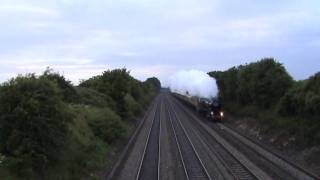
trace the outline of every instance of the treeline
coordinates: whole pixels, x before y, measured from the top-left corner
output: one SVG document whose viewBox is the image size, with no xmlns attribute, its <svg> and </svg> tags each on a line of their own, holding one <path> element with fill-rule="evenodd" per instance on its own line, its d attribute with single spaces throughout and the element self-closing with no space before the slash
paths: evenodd
<svg viewBox="0 0 320 180">
<path fill-rule="evenodd" d="M 231 68 L 225 71 L 215 71 L 208 73 L 217 80 L 217 84 L 219 88 L 219 95 L 228 110 L 236 115 L 245 116 L 251 116 L 257 119 L 256 123 L 265 129 L 265 131 L 272 130 L 280 130 L 285 131 L 288 135 L 297 137 L 297 143 L 308 145 L 320 144 L 320 73 L 315 74 L 306 80 L 300 81 L 294 81 L 292 77 L 287 72 L 283 65 L 277 62 L 272 58 L 266 58 L 256 62 Z"/>
<path fill-rule="evenodd" d="M 93 171 L 106 166 L 108 162 L 106 155 L 116 142 L 126 137 L 128 128 L 133 125 L 132 119 L 140 115 L 160 89 L 161 85 L 159 80 L 155 78 L 150 78 L 143 82 L 134 79 L 126 69 L 117 69 L 110 71 L 105 71 L 103 74 L 82 82 L 79 86 L 74 86 L 60 74 L 47 69 L 42 75 L 38 76 L 31 74 L 16 77 L 0 85 L 0 179 L 80 179 L 83 175 L 88 175 Z"/>
<path fill-rule="evenodd" d="M 112 108 L 123 118 L 127 118 L 131 117 L 140 113 L 143 107 L 147 105 L 153 95 L 154 94 L 149 95 L 148 96 L 149 92 L 155 92 L 161 88 L 160 81 L 156 78 L 148 78 L 145 82 L 141 82 L 133 78 L 126 69 L 119 69 L 111 71 L 106 71 L 101 75 L 93 77 L 88 80 L 81 82 L 80 87 L 91 88 L 112 98 L 114 107 Z"/>
</svg>

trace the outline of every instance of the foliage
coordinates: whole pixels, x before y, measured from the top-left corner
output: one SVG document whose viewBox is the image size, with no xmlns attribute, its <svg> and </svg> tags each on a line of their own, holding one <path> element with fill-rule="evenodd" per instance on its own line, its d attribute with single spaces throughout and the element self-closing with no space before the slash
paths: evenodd
<svg viewBox="0 0 320 180">
<path fill-rule="evenodd" d="M 118 139 L 124 137 L 126 131 L 126 127 L 123 122 L 122 122 L 120 117 L 111 110 L 108 108 L 97 108 L 89 107 L 87 108 L 86 109 L 86 113 L 88 124 L 92 131 L 95 136 L 108 143 L 109 144 L 113 143 Z"/>
<path fill-rule="evenodd" d="M 130 79 L 132 78 L 129 74 L 129 72 L 125 69 L 117 69 L 113 70 L 109 70 L 104 72 L 100 75 L 93 77 L 88 80 L 84 81 L 79 85 L 82 87 L 86 87 L 94 89 L 102 93 L 110 95 L 116 102 L 119 102 L 126 93 L 128 92 L 129 88 L 128 84 Z"/>
<path fill-rule="evenodd" d="M 320 73 L 318 73 L 306 80 L 305 81 L 297 82 L 294 87 L 289 90 L 281 99 L 278 109 L 279 113 L 283 115 L 292 116 L 294 116 L 307 117 L 311 119 L 315 119 L 320 117 Z"/>
<path fill-rule="evenodd" d="M 110 96 L 115 102 L 116 104 L 116 112 L 123 118 L 127 118 L 125 109 L 124 104 L 124 96 L 128 93 L 129 89 L 129 82 L 132 78 L 129 74 L 129 72 L 125 69 L 118 69 L 110 71 L 110 70 L 103 72 L 103 74 L 89 79 L 89 80 L 85 81 L 80 84 L 81 87 L 85 87 L 94 89 L 100 92 Z"/>
<path fill-rule="evenodd" d="M 238 88 L 238 84 L 237 80 L 238 74 L 238 68 L 234 67 L 233 67 L 228 70 L 223 72 L 219 71 L 214 71 L 209 73 L 209 75 L 215 78 L 219 89 L 219 97 L 224 100 L 223 101 L 227 102 L 232 101 L 236 101 L 238 96 L 237 93 L 236 89 Z"/>
<path fill-rule="evenodd" d="M 63 96 L 63 100 L 70 103 L 72 102 L 76 102 L 78 100 L 78 96 L 76 91 L 71 82 L 65 79 L 65 77 L 56 72 L 53 72 L 53 70 L 49 68 L 48 67 L 40 78 L 44 78 L 54 82 L 56 83 L 58 87 L 61 91 Z"/>
<path fill-rule="evenodd" d="M 88 172 L 102 167 L 105 165 L 106 161 L 104 158 L 110 146 L 96 133 L 94 128 L 90 126 L 90 122 L 95 121 L 99 121 L 94 117 L 101 116 L 108 114 L 100 108 L 91 106 L 83 105 L 72 105 L 70 109 L 72 109 L 73 119 L 73 123 L 69 124 L 69 128 L 71 131 L 70 135 L 67 141 L 68 146 L 67 147 L 64 156 L 64 161 L 65 167 L 58 171 L 65 171 L 67 168 L 66 176 L 62 179 L 80 179 L 83 174 L 90 173 Z M 107 119 L 110 117 L 100 117 Z M 108 127 L 106 128 L 112 129 L 112 127 Z M 93 114 L 97 112 L 100 114 Z M 115 135 L 112 136 L 115 137 Z"/>
<path fill-rule="evenodd" d="M 119 114 L 121 118 L 128 119 L 132 117 L 132 115 L 136 115 L 140 108 L 132 106 L 132 104 L 139 106 L 146 106 L 150 98 L 148 97 L 152 96 L 160 89 L 161 85 L 159 80 L 155 78 L 150 78 L 143 83 L 137 80 L 130 76 L 130 72 L 125 69 L 116 69 L 114 70 L 109 70 L 104 72 L 100 75 L 91 78 L 85 81 L 81 82 L 80 87 L 84 87 L 93 89 L 110 97 L 114 100 L 116 106 L 115 110 L 117 114 Z M 132 101 L 131 96 L 133 99 Z"/>
<path fill-rule="evenodd" d="M 8 166 L 17 172 L 21 173 L 31 166 L 33 170 L 40 172 L 49 165 L 54 164 L 59 159 L 67 134 L 67 126 L 70 116 L 65 105 L 60 98 L 60 92 L 56 85 L 47 79 L 38 79 L 32 74 L 24 77 L 20 76 L 3 84 L 0 89 L 0 152 L 8 157 Z M 33 173 L 28 170 L 28 174 Z M 27 167 L 24 166 L 28 163 Z"/>
<path fill-rule="evenodd" d="M 126 111 L 127 112 L 128 112 L 127 116 L 129 117 L 133 117 L 139 115 L 142 111 L 142 107 L 130 94 L 126 94 L 128 95 L 125 95 L 124 99 L 124 103 Z"/>
<path fill-rule="evenodd" d="M 99 108 L 86 105 L 74 105 L 68 105 L 73 116 L 72 120 L 68 125 L 70 130 L 68 138 L 66 140 L 66 147 L 64 148 L 64 152 L 61 156 L 61 161 L 59 162 L 59 166 L 57 166 L 47 169 L 45 175 L 44 179 L 52 180 L 59 179 L 81 179 L 85 176 L 91 173 L 95 170 L 104 167 L 108 161 L 104 158 L 111 147 L 108 144 L 94 134 L 88 123 L 88 108 L 92 109 Z"/>
<path fill-rule="evenodd" d="M 93 89 L 89 88 L 81 87 L 76 87 L 77 94 L 79 94 L 79 103 L 83 104 L 88 105 L 99 107 L 108 107 L 112 109 L 113 110 L 115 110 L 115 103 L 111 97 L 105 94 L 101 93 L 98 92 Z"/>
<path fill-rule="evenodd" d="M 276 62 L 272 59 L 263 59 L 257 62 L 232 68 L 226 71 L 217 71 L 211 72 L 208 74 L 216 78 L 219 89 L 219 96 L 224 102 L 226 110 L 238 116 L 249 116 L 254 118 L 256 124 L 267 131 L 281 131 L 296 137 L 296 142 L 303 146 L 319 145 L 320 143 L 320 90 L 320 72 L 306 80 L 302 81 L 294 82 L 282 65 Z"/>
<path fill-rule="evenodd" d="M 279 100 L 292 85 L 293 84 L 293 80 L 282 65 L 271 58 L 266 58 L 257 62 L 248 64 L 244 66 L 234 67 L 230 69 L 225 72 L 214 72 L 208 73 L 217 79 L 218 86 L 220 91 L 221 99 L 228 101 L 235 101 L 243 105 L 249 105 L 253 104 L 261 107 L 268 108 L 277 104 Z"/>
<path fill-rule="evenodd" d="M 159 91 L 161 87 L 161 83 L 160 82 L 156 77 L 151 77 L 153 78 L 148 78 L 144 83 L 147 87 L 149 89 L 153 89 L 155 91 Z"/>
<path fill-rule="evenodd" d="M 2 166 L 4 161 L 5 161 L 5 156 L 0 153 L 0 168 Z"/>
<path fill-rule="evenodd" d="M 94 171 L 105 166 L 108 161 L 105 157 L 109 150 L 116 142 L 125 137 L 129 125 L 125 120 L 140 114 L 156 94 L 160 87 L 159 81 L 155 78 L 150 79 L 145 82 L 141 82 L 133 78 L 126 69 L 118 69 L 106 72 L 81 83 L 80 87 L 75 87 L 60 74 L 48 69 L 40 77 L 32 74 L 15 78 L 5 83 L 0 86 L 0 176 L 9 179 L 80 179 Z"/>
</svg>

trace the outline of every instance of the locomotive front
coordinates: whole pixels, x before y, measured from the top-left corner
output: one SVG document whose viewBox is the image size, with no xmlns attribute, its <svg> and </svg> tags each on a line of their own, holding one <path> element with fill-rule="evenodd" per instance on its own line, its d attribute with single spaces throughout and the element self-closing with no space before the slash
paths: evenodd
<svg viewBox="0 0 320 180">
<path fill-rule="evenodd" d="M 221 102 L 216 98 L 208 99 L 204 98 L 200 98 L 199 100 L 198 107 L 199 110 L 198 111 L 199 113 L 204 115 L 209 119 L 216 122 L 221 122 L 224 116 L 224 112 L 222 110 Z"/>
<path fill-rule="evenodd" d="M 214 121 L 221 122 L 223 120 L 224 116 L 224 112 L 222 111 L 222 107 L 221 103 L 218 98 L 213 98 L 211 101 L 209 108 L 210 106 L 210 112 L 209 117 Z"/>
</svg>

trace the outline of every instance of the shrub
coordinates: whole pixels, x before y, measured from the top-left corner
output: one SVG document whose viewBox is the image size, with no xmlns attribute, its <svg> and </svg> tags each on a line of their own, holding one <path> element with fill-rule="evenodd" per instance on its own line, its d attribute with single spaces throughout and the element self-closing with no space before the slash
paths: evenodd
<svg viewBox="0 0 320 180">
<path fill-rule="evenodd" d="M 238 116 L 245 116 L 254 117 L 254 124 L 267 131 L 275 131 L 287 133 L 287 135 L 294 135 L 299 143 L 304 146 L 317 145 L 320 143 L 320 123 L 319 119 L 320 115 L 320 72 L 303 81 L 294 82 L 283 66 L 272 59 L 267 58 L 257 62 L 235 67 L 223 72 L 219 71 L 210 72 L 209 75 L 216 78 L 220 97 L 224 102 L 226 110 Z"/>
<path fill-rule="evenodd" d="M 63 148 L 67 132 L 67 123 L 70 117 L 67 112 L 67 108 L 62 101 L 59 90 L 54 83 L 46 79 L 39 79 L 32 75 L 20 76 L 3 84 L 0 89 L 0 152 L 8 157 L 9 161 L 9 168 L 15 171 L 23 171 L 30 168 L 36 173 L 40 173 L 48 166 L 56 163 Z"/>
<path fill-rule="evenodd" d="M 30 154 L 20 154 L 17 156 L 11 156 L 6 158 L 4 162 L 3 162 L 5 167 L 8 167 L 11 172 L 16 176 L 19 177 L 23 177 L 26 179 L 33 179 L 35 176 L 34 170 L 32 167 L 32 158 Z"/>
<path fill-rule="evenodd" d="M 144 83 L 145 87 L 146 85 L 147 87 L 151 92 L 153 91 L 157 92 L 159 91 L 161 87 L 161 83 L 160 82 L 157 78 L 153 77 L 152 78 L 148 78 Z"/>
<path fill-rule="evenodd" d="M 106 165 L 109 161 L 105 158 L 110 146 L 107 142 L 102 139 L 102 136 L 98 135 L 99 134 L 93 131 L 97 129 L 92 128 L 89 123 L 96 118 L 91 117 L 93 116 L 97 116 L 97 112 L 102 116 L 107 114 L 101 114 L 104 110 L 101 108 L 85 105 L 80 105 L 73 104 L 68 106 L 73 116 L 72 121 L 68 124 L 70 131 L 68 138 L 66 140 L 66 144 L 63 155 L 61 153 L 61 160 L 58 166 L 48 169 L 45 174 L 45 179 L 51 180 L 60 179 L 82 179 L 83 177 L 87 177 L 94 171 L 98 170 Z M 102 132 L 104 127 L 98 127 L 101 130 Z"/>
<path fill-rule="evenodd" d="M 141 113 L 142 109 L 141 105 L 137 102 L 136 101 L 130 94 L 128 94 L 124 97 L 125 109 L 127 113 L 127 118 L 131 118 L 135 116 L 136 116 Z"/>
<path fill-rule="evenodd" d="M 56 72 L 53 72 L 53 70 L 49 68 L 48 67 L 40 78 L 44 78 L 49 80 L 52 81 L 57 84 L 58 87 L 61 91 L 63 98 L 63 100 L 69 103 L 76 102 L 77 102 L 79 97 L 77 93 L 77 92 L 73 86 L 70 81 L 66 80 L 65 77 Z"/>
<path fill-rule="evenodd" d="M 127 125 L 122 119 L 127 119 L 137 115 L 141 112 L 143 106 L 148 104 L 156 93 L 156 89 L 161 86 L 155 78 L 142 82 L 131 77 L 126 69 L 118 69 L 104 72 L 101 76 L 96 76 L 81 83 L 80 87 L 75 87 L 60 74 L 48 69 L 42 75 L 37 77 L 33 74 L 17 77 L 5 83 L 0 86 L 0 174 L 9 179 L 15 177 L 26 179 L 80 179 L 94 171 L 106 165 L 107 161 L 105 157 L 111 145 L 126 135 Z"/>
<path fill-rule="evenodd" d="M 126 128 L 125 124 L 121 121 L 121 119 L 118 115 L 108 108 L 97 108 L 89 107 L 87 108 L 86 109 L 86 116 L 89 127 L 91 128 L 94 135 L 104 141 L 108 143 L 112 143 L 119 139 L 123 138 L 126 132 Z"/>
<path fill-rule="evenodd" d="M 80 97 L 80 98 L 79 102 L 82 104 L 94 106 L 99 107 L 108 107 L 112 109 L 113 110 L 115 110 L 115 103 L 112 99 L 112 98 L 105 94 L 101 93 L 98 92 L 93 89 L 82 87 L 76 87 L 76 90 Z"/>
<path fill-rule="evenodd" d="M 124 119 L 131 118 L 132 114 L 135 115 L 140 111 L 141 107 L 146 105 L 151 100 L 151 96 L 158 92 L 161 86 L 160 81 L 156 78 L 148 78 L 145 82 L 141 82 L 137 80 L 130 76 L 130 72 L 125 69 L 116 69 L 111 71 L 110 70 L 106 71 L 101 75 L 93 77 L 87 80 L 80 83 L 80 87 L 84 87 L 93 89 L 108 96 L 112 98 L 115 103 L 115 111 L 120 117 Z M 128 112 L 128 108 L 133 103 L 139 107 L 135 108 L 130 107 Z M 130 109 L 134 111 L 130 112 L 129 113 Z"/>
<path fill-rule="evenodd" d="M 320 73 L 318 73 L 313 76 L 312 76 L 307 80 L 301 82 L 297 82 L 281 99 L 278 107 L 278 111 L 281 115 L 292 116 L 298 116 L 308 118 L 316 119 L 320 117 Z"/>
<path fill-rule="evenodd" d="M 276 105 L 280 99 L 292 85 L 293 81 L 291 77 L 282 65 L 271 58 L 266 58 L 259 61 L 238 67 L 234 67 L 226 71 L 222 72 L 217 71 L 208 73 L 217 79 L 217 83 L 219 88 L 219 94 L 224 101 L 236 102 L 245 105 L 251 105 L 251 104 L 259 106 L 263 108 L 269 108 Z"/>
</svg>

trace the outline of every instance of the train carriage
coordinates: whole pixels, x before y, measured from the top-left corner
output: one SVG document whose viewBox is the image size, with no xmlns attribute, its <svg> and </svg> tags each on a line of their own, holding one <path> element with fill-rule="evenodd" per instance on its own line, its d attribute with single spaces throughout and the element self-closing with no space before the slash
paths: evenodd
<svg viewBox="0 0 320 180">
<path fill-rule="evenodd" d="M 212 121 L 217 122 L 222 122 L 224 117 L 224 113 L 222 110 L 221 102 L 220 102 L 218 98 L 210 98 L 212 99 L 206 98 L 200 98 L 195 96 L 191 96 L 187 93 L 186 95 L 182 95 L 177 93 L 173 93 L 174 96 L 181 100 L 185 102 L 189 105 L 193 107 L 197 112 L 199 114 L 207 118 Z"/>
</svg>

